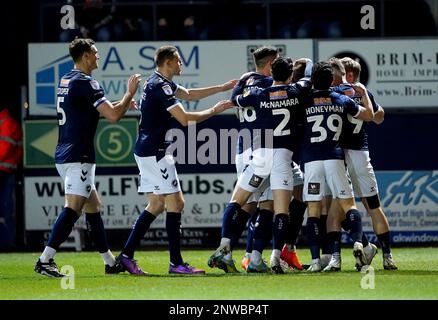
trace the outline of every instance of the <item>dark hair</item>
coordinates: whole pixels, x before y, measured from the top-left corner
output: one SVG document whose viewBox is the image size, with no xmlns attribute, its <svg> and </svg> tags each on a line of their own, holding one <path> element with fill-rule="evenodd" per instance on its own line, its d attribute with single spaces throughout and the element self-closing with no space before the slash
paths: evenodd
<svg viewBox="0 0 438 320">
<path fill-rule="evenodd" d="M 164 63 L 166 60 L 174 58 L 177 51 L 176 47 L 172 46 L 162 46 L 156 50 L 154 59 L 155 63 L 158 67 L 161 67 Z"/>
<path fill-rule="evenodd" d="M 95 41 L 91 39 L 87 38 L 76 38 L 70 43 L 69 48 L 69 52 L 74 62 L 75 62 L 79 61 L 83 54 L 90 51 L 92 46 L 95 44 Z"/>
<path fill-rule="evenodd" d="M 270 59 L 274 59 L 278 54 L 278 49 L 274 47 L 270 46 L 262 46 L 254 51 L 253 56 L 256 67 L 260 68 L 264 68 Z"/>
<path fill-rule="evenodd" d="M 275 81 L 285 82 L 292 74 L 292 69 L 293 71 L 292 65 L 288 60 L 287 58 L 283 57 L 278 57 L 273 61 L 272 66 L 272 76 Z"/>
<path fill-rule="evenodd" d="M 323 61 L 319 62 L 318 62 L 313 66 L 311 80 L 313 84 L 315 89 L 320 90 L 324 90 L 329 89 L 333 80 L 333 69 L 330 63 Z"/>
</svg>

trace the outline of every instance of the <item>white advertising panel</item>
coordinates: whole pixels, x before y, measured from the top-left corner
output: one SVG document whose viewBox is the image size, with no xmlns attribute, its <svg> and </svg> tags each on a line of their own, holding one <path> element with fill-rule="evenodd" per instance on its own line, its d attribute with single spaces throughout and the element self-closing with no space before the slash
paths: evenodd
<svg viewBox="0 0 438 320">
<path fill-rule="evenodd" d="M 171 43 L 178 48 L 182 59 L 182 75 L 172 79 L 177 83 L 189 89 L 220 84 L 232 79 L 237 79 L 244 73 L 255 69 L 252 58 L 252 52 L 261 45 L 272 45 L 279 48 L 282 55 L 289 56 L 295 59 L 302 57 L 313 57 L 313 51 L 312 40 L 290 40 L 281 39 L 277 40 L 231 41 L 216 41 L 194 42 L 188 41 Z M 130 74 L 141 73 L 143 81 L 155 71 L 154 53 L 157 48 L 170 43 L 158 42 L 105 42 L 96 44 L 100 54 L 99 69 L 93 72 L 93 76 L 104 88 L 107 98 L 111 100 L 119 100 L 125 92 L 127 80 Z M 49 115 L 56 116 L 56 90 L 59 79 L 66 73 L 74 67 L 68 52 L 68 45 L 64 43 L 34 43 L 29 45 L 29 115 Z M 220 93 L 199 101 L 183 102 L 187 110 L 200 110 L 214 105 L 217 101 L 229 98 L 231 91 L 224 93 Z M 140 87 L 136 99 L 140 99 Z"/>
<path fill-rule="evenodd" d="M 438 242 L 438 171 L 383 171 L 377 173 L 381 203 L 391 228 L 392 241 L 396 243 L 425 242 Z M 182 228 L 221 227 L 223 211 L 230 199 L 236 178 L 235 173 L 223 173 L 221 174 L 183 174 L 179 175 L 185 200 L 185 208 L 182 218 Z M 107 229 L 130 229 L 138 216 L 143 211 L 146 204 L 145 196 L 137 193 L 138 175 L 115 175 L 113 176 L 96 176 L 96 184 L 102 200 L 102 218 Z M 60 177 L 25 177 L 25 196 L 26 230 L 50 230 L 57 216 L 62 210 L 64 201 L 63 194 L 63 186 Z M 372 220 L 358 201 L 362 215 L 363 231 L 372 232 Z M 154 221 L 152 228 L 165 228 L 165 213 Z M 77 222 L 77 227 L 84 227 L 84 219 L 82 218 Z M 370 238 L 375 243 L 377 238 Z"/>
<path fill-rule="evenodd" d="M 361 80 L 375 96 L 377 102 L 384 107 L 404 108 L 409 107 L 438 107 L 438 40 L 434 39 L 408 40 L 392 40 L 385 39 L 381 40 L 331 41 L 318 41 L 319 60 L 324 60 L 334 56 L 339 57 L 348 56 L 360 62 L 362 67 Z"/>
<path fill-rule="evenodd" d="M 231 172 L 226 174 L 183 174 L 179 176 L 185 200 L 185 209 L 182 218 L 182 226 L 191 228 L 216 227 L 221 226 L 223 210 L 230 199 L 237 176 Z M 143 211 L 147 202 L 145 196 L 137 193 L 138 175 L 115 175 L 113 176 L 96 176 L 96 188 L 101 196 L 102 206 L 102 218 L 106 229 L 130 229 L 137 218 Z M 25 226 L 27 231 L 34 230 L 50 230 L 64 205 L 63 184 L 59 177 L 53 176 L 49 177 L 25 177 Z M 151 228 L 165 228 L 165 214 L 161 214 L 154 222 Z M 85 227 L 85 221 L 82 216 L 77 223 L 77 227 Z"/>
</svg>

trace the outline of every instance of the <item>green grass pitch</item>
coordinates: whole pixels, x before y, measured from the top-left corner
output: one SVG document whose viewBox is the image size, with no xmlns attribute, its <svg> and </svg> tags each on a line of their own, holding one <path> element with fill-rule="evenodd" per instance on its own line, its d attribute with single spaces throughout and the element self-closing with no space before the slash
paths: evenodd
<svg viewBox="0 0 438 320">
<path fill-rule="evenodd" d="M 74 289 L 63 289 L 61 280 L 46 277 L 35 273 L 33 267 L 40 253 L 0 253 L 0 299 L 8 299 L 86 300 L 90 299 L 123 300 L 242 300 L 259 299 L 263 300 L 326 299 L 381 300 L 396 299 L 423 300 L 438 299 L 438 248 L 394 248 L 393 254 L 399 268 L 399 271 L 384 271 L 382 265 L 382 258 L 380 250 L 373 263 L 374 273 L 362 273 L 354 271 L 354 259 L 350 249 L 343 248 L 342 271 L 337 273 L 322 273 L 312 274 L 293 270 L 283 275 L 273 275 L 269 274 L 257 275 L 244 273 L 229 275 L 218 269 L 210 269 L 206 263 L 213 250 L 183 250 L 183 257 L 193 265 L 203 268 L 208 272 L 205 276 L 182 276 L 168 275 L 168 251 L 137 251 L 136 256 L 141 267 L 150 273 L 149 277 L 135 277 L 126 273 L 117 275 L 105 275 L 103 263 L 99 255 L 94 252 L 59 252 L 55 259 L 59 267 L 70 264 L 74 269 L 74 279 L 63 284 L 74 285 Z M 302 262 L 310 262 L 309 251 L 305 248 L 297 250 Z M 233 254 L 239 267 L 243 251 L 237 249 Z M 265 252 L 265 256 L 269 258 L 270 250 Z M 368 278 L 363 278 L 374 276 L 374 283 Z M 361 283 L 366 285 L 367 289 L 361 287 Z"/>
</svg>

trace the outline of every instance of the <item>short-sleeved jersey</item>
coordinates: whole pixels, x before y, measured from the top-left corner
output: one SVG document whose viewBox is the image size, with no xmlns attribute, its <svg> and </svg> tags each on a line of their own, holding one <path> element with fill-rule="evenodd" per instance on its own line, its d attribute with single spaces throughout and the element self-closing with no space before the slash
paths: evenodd
<svg viewBox="0 0 438 320">
<path fill-rule="evenodd" d="M 295 129 L 295 118 L 299 108 L 302 108 L 301 101 L 302 97 L 299 90 L 295 87 L 290 85 L 274 85 L 265 89 L 255 88 L 244 94 L 237 96 L 234 102 L 239 107 L 255 106 L 256 116 L 254 120 L 250 125 L 250 130 L 252 131 L 253 141 L 252 145 L 253 149 L 262 148 L 285 148 L 294 151 L 297 143 L 294 133 Z"/>
<path fill-rule="evenodd" d="M 343 124 L 347 121 L 347 114 L 354 116 L 358 115 L 361 107 L 348 97 L 328 90 L 312 92 L 307 98 L 305 104 L 302 115 L 304 118 L 304 132 L 302 150 L 302 163 L 320 160 L 340 159 L 344 159 L 344 154 L 340 144 Z"/>
<path fill-rule="evenodd" d="M 99 119 L 99 113 L 96 109 L 98 106 L 107 100 L 104 95 L 104 91 L 100 84 L 90 76 L 78 70 L 74 69 L 61 78 L 57 90 L 57 108 L 59 124 L 59 129 L 58 142 L 55 152 L 55 162 L 59 164 L 76 162 L 95 163 L 95 156 L 94 139 Z"/>
<path fill-rule="evenodd" d="M 234 88 L 231 95 L 231 100 L 235 99 L 239 95 L 244 94 L 252 89 L 257 88 L 266 88 L 271 86 L 273 82 L 272 77 L 263 75 L 257 72 L 250 72 L 243 75 L 237 84 Z M 256 111 L 254 106 L 248 106 L 246 107 L 237 109 L 240 126 L 240 130 L 246 129 L 250 130 L 250 123 L 255 120 L 256 116 Z M 242 135 L 239 135 L 237 142 L 236 153 L 239 154 L 243 153 L 244 149 L 250 146 L 244 146 L 244 143 Z"/>
<path fill-rule="evenodd" d="M 170 109 L 178 104 L 179 100 L 175 97 L 175 93 L 178 89 L 178 85 L 172 81 L 167 79 L 156 71 L 147 80 L 147 84 L 144 88 L 141 99 L 141 117 L 139 125 L 139 131 L 134 152 L 137 156 L 143 157 L 154 156 L 159 152 L 164 150 L 170 145 L 172 141 L 167 139 L 166 134 L 173 124 L 172 116 L 169 112 Z"/>
<path fill-rule="evenodd" d="M 348 116 L 348 120 L 345 124 L 345 127 L 342 140 L 341 142 L 341 146 L 346 149 L 359 150 L 368 150 L 368 145 L 366 129 L 366 121 L 365 124 L 362 120 L 353 118 L 352 116 Z M 362 96 L 353 89 L 350 84 L 342 84 L 332 88 L 334 91 L 348 96 L 352 99 L 358 104 L 362 105 Z M 369 96 L 372 104 L 373 110 L 375 112 L 379 109 L 379 105 L 376 102 L 372 93 L 367 90 Z"/>
</svg>

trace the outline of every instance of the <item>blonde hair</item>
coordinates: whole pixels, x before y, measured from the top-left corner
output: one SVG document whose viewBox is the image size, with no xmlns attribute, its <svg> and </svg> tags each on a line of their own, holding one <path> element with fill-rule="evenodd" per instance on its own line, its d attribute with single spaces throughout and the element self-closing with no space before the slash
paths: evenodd
<svg viewBox="0 0 438 320">
<path fill-rule="evenodd" d="M 349 57 L 345 57 L 339 60 L 341 61 L 341 62 L 344 66 L 346 72 L 352 72 L 354 77 L 354 81 L 357 81 L 360 75 L 361 70 L 361 66 L 360 63 L 355 60 Z"/>
<path fill-rule="evenodd" d="M 328 60 L 328 63 L 332 66 L 333 70 L 335 76 L 340 77 L 341 77 L 345 76 L 346 72 L 344 67 L 343 65 L 338 58 L 334 57 L 333 57 Z"/>
</svg>

